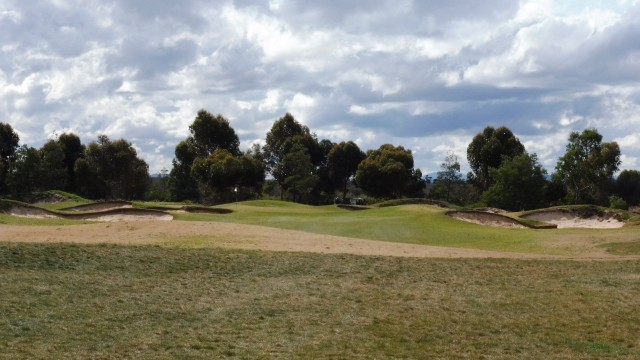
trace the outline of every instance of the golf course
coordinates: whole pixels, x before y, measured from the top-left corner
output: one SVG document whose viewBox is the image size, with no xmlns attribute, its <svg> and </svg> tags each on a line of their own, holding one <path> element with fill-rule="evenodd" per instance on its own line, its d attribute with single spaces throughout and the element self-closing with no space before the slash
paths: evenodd
<svg viewBox="0 0 640 360">
<path fill-rule="evenodd" d="M 636 358 L 640 356 L 640 233 L 633 212 L 616 215 L 625 221 L 619 228 L 557 228 L 515 212 L 502 215 L 523 223 L 522 229 L 459 220 L 446 208 L 428 204 L 362 207 L 312 206 L 270 200 L 248 201 L 212 207 L 167 203 L 96 203 L 77 198 L 59 202 L 33 205 L 4 201 L 0 218 L 0 352 L 3 358 L 364 358 L 550 358 L 569 359 Z"/>
</svg>

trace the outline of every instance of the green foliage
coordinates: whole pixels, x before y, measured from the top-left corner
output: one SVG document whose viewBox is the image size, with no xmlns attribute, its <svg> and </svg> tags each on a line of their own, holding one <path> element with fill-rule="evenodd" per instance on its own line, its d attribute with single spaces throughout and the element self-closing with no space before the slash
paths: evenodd
<svg viewBox="0 0 640 360">
<path fill-rule="evenodd" d="M 197 200 L 200 196 L 197 183 L 191 176 L 191 168 L 196 156 L 195 150 L 193 145 L 189 145 L 193 142 L 193 138 L 189 138 L 188 140 L 182 141 L 176 146 L 175 153 L 175 157 L 172 162 L 173 166 L 169 174 L 169 185 L 172 201 Z"/>
<path fill-rule="evenodd" d="M 623 199 L 617 196 L 613 195 L 612 194 L 609 198 L 609 207 L 613 209 L 628 210 L 629 208 L 627 202 Z"/>
<path fill-rule="evenodd" d="M 6 175 L 6 184 L 15 198 L 24 194 L 28 194 L 34 191 L 42 190 L 40 187 L 42 183 L 43 174 L 41 167 L 41 159 L 38 150 L 32 147 L 23 144 L 15 153 L 13 162 L 9 166 L 9 170 Z"/>
<path fill-rule="evenodd" d="M 464 204 L 463 199 L 467 189 L 465 189 L 465 184 L 460 173 L 460 165 L 457 156 L 450 151 L 441 165 L 441 171 L 439 171 L 433 185 L 430 190 L 429 195 L 430 198 L 443 200 L 447 202 L 453 202 L 459 204 Z"/>
<path fill-rule="evenodd" d="M 570 134 L 565 154 L 560 158 L 556 167 L 556 179 L 564 185 L 568 193 L 567 197 L 569 202 L 574 204 L 585 203 L 594 203 L 599 204 L 606 203 L 606 193 L 605 188 L 613 179 L 613 175 L 617 170 L 620 163 L 620 150 L 617 142 L 602 143 L 602 137 L 596 129 L 586 129 L 582 133 L 574 132 Z"/>
<path fill-rule="evenodd" d="M 264 181 L 264 167 L 259 153 L 242 155 L 239 149 L 239 139 L 228 120 L 220 115 L 214 116 L 202 108 L 198 113 L 194 121 L 189 127 L 191 135 L 176 146 L 172 169 L 169 175 L 169 186 L 172 200 L 176 201 L 191 200 L 204 200 L 208 202 L 216 202 L 225 201 L 237 194 L 232 191 L 235 186 L 239 186 L 239 191 L 244 198 L 258 193 Z"/>
<path fill-rule="evenodd" d="M 227 150 L 219 149 L 206 158 L 198 157 L 194 161 L 191 172 L 191 176 L 199 183 L 201 192 L 204 200 L 208 203 L 219 203 L 231 201 L 235 199 L 243 199 L 247 198 L 246 194 L 259 192 L 262 186 L 264 179 L 264 170 L 261 162 L 247 154 L 237 157 Z"/>
<path fill-rule="evenodd" d="M 634 170 L 623 170 L 619 175 L 615 181 L 615 193 L 627 202 L 630 206 L 635 206 L 640 204 L 640 171 Z"/>
<path fill-rule="evenodd" d="M 286 194 L 295 201 L 300 201 L 308 203 L 317 203 L 322 189 L 320 181 L 328 179 L 327 162 L 327 156 L 332 146 L 331 142 L 327 140 L 319 142 L 306 126 L 299 123 L 291 114 L 287 114 L 275 121 L 272 127 L 266 136 L 266 144 L 264 148 L 264 156 L 267 168 L 276 181 L 280 189 L 280 199 L 284 199 Z M 325 184 L 327 189 L 331 189 L 330 184 Z"/>
<path fill-rule="evenodd" d="M 62 189 L 68 189 L 70 181 L 69 174 L 66 165 L 65 153 L 61 145 L 57 142 L 53 140 L 50 140 L 39 150 L 41 159 L 40 170 L 42 172 L 41 179 L 41 190 Z"/>
<path fill-rule="evenodd" d="M 270 130 L 266 136 L 266 144 L 264 148 L 264 152 L 269 171 L 275 167 L 284 157 L 296 147 L 304 147 L 309 155 L 312 164 L 315 166 L 319 165 L 323 159 L 323 153 L 315 137 L 310 131 L 308 127 L 301 124 L 290 114 L 286 113 L 284 116 L 275 121 Z M 283 183 L 284 179 L 275 178 L 279 183 Z"/>
<path fill-rule="evenodd" d="M 500 167 L 491 175 L 495 182 L 483 195 L 483 201 L 489 206 L 514 211 L 538 208 L 544 206 L 544 201 L 546 181 L 545 177 L 546 172 L 539 163 L 535 154 L 531 155 L 524 153 L 511 158 L 505 159 Z"/>
<path fill-rule="evenodd" d="M 16 151 L 19 145 L 19 136 L 8 123 L 0 123 L 0 195 L 9 193 L 9 189 L 6 183 L 6 177 L 10 167 L 11 162 L 15 159 Z"/>
<path fill-rule="evenodd" d="M 72 133 L 63 133 L 58 138 L 56 142 L 61 149 L 64 155 L 64 167 L 67 173 L 68 184 L 66 190 L 75 192 L 77 190 L 75 178 L 75 162 L 80 158 L 84 157 L 85 147 L 78 136 Z"/>
<path fill-rule="evenodd" d="M 386 144 L 381 146 L 378 150 L 369 151 L 366 158 L 359 165 L 356 174 L 356 182 L 367 194 L 375 197 L 392 198 L 399 198 L 406 195 L 414 195 L 422 191 L 426 184 L 421 175 L 420 171 L 413 168 L 413 156 L 410 150 L 406 150 L 401 146 L 396 147 L 390 144 Z"/>
<path fill-rule="evenodd" d="M 169 180 L 168 173 L 167 169 L 163 168 L 158 176 L 152 177 L 149 188 L 145 196 L 145 200 L 150 201 L 154 201 L 169 202 L 171 199 L 171 193 L 169 187 Z"/>
<path fill-rule="evenodd" d="M 332 148 L 328 155 L 328 164 L 327 164 L 330 180 L 339 186 L 342 192 L 342 198 L 346 199 L 349 181 L 355 176 L 358 166 L 366 156 L 354 142 L 349 141 L 337 144 Z"/>
<path fill-rule="evenodd" d="M 123 139 L 112 141 L 105 135 L 101 135 L 96 142 L 90 143 L 87 147 L 85 159 L 78 159 L 76 163 L 75 172 L 83 181 L 79 184 L 88 193 L 81 193 L 88 197 L 96 197 L 97 193 L 104 192 L 105 198 L 132 199 L 142 199 L 148 188 L 150 181 L 147 163 L 138 157 L 136 151 L 130 143 Z"/>
<path fill-rule="evenodd" d="M 234 130 L 230 125 L 229 121 L 220 115 L 214 116 L 206 110 L 200 109 L 194 121 L 189 127 L 190 132 L 193 139 L 192 145 L 198 157 L 206 157 L 212 154 L 217 150 L 226 150 L 236 156 L 240 155 L 239 144 L 239 140 Z"/>
<path fill-rule="evenodd" d="M 481 190 L 486 190 L 496 182 L 492 175 L 492 169 L 498 169 L 505 159 L 509 159 L 521 154 L 525 151 L 524 147 L 519 140 L 507 127 L 500 127 L 496 129 L 489 126 L 484 129 L 482 133 L 477 134 L 467 148 L 467 158 L 474 175 L 470 177 Z"/>
</svg>

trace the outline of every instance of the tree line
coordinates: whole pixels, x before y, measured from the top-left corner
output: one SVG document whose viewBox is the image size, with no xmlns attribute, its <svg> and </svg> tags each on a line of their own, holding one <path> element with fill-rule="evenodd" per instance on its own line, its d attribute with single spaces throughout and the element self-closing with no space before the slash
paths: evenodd
<svg viewBox="0 0 640 360">
<path fill-rule="evenodd" d="M 239 148 L 239 138 L 227 119 L 201 109 L 189 127 L 189 136 L 177 144 L 171 170 L 164 171 L 158 179 L 150 177 L 147 163 L 139 158 L 131 143 L 123 139 L 113 141 L 104 135 L 84 146 L 76 134 L 66 133 L 48 141 L 39 150 L 19 143 L 19 138 L 10 125 L 0 123 L 0 194 L 17 197 L 37 191 L 61 189 L 95 199 L 108 198 L 189 201 L 211 204 L 271 196 L 284 200 L 312 204 L 322 204 L 362 197 L 375 201 L 403 197 L 425 197 L 462 205 L 489 206 L 512 210 L 524 210 L 552 205 L 585 203 L 623 207 L 640 203 L 640 171 L 624 170 L 615 178 L 620 162 L 620 149 L 616 142 L 603 142 L 596 128 L 570 134 L 565 154 L 559 159 L 553 174 L 549 175 L 539 162 L 536 154 L 530 154 L 516 136 L 506 127 L 487 127 L 473 138 L 467 149 L 467 157 L 471 170 L 465 177 L 460 173 L 459 159 L 451 152 L 446 156 L 434 180 L 415 168 L 412 152 L 401 146 L 387 144 L 363 152 L 353 140 L 336 143 L 326 139 L 320 139 L 306 126 L 300 123 L 289 113 L 276 120 L 267 134 L 264 146 L 256 145 L 243 152 Z"/>
<path fill-rule="evenodd" d="M 139 158 L 132 144 L 123 139 L 113 141 L 103 134 L 87 145 L 83 145 L 79 137 L 72 133 L 63 133 L 55 139 L 50 140 L 38 149 L 25 145 L 19 145 L 19 137 L 9 124 L 0 123 L 0 194 L 13 196 L 17 198 L 36 192 L 55 189 L 76 193 L 93 199 L 114 198 L 131 200 L 143 198 L 149 187 L 150 180 L 147 162 Z"/>
</svg>

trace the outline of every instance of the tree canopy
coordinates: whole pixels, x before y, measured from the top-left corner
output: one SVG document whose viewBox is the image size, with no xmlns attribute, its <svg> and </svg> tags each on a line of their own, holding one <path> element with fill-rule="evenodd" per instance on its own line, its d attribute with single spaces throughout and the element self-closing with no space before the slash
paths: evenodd
<svg viewBox="0 0 640 360">
<path fill-rule="evenodd" d="M 239 139 L 233 128 L 230 125 L 229 121 L 220 115 L 215 116 L 203 109 L 200 109 L 193 123 L 189 127 L 193 141 L 188 142 L 194 149 L 197 156 L 202 157 L 207 157 L 220 148 L 228 151 L 235 156 L 240 156 L 239 143 Z"/>
<path fill-rule="evenodd" d="M 284 116 L 275 121 L 266 137 L 266 144 L 264 148 L 264 154 L 268 170 L 281 188 L 280 196 L 283 200 L 285 193 L 290 192 L 295 199 L 300 197 L 301 192 L 310 192 L 318 182 L 318 168 L 326 161 L 324 152 L 314 135 L 310 132 L 309 128 L 301 124 L 290 114 L 286 112 Z"/>
<path fill-rule="evenodd" d="M 103 192 L 106 198 L 132 199 L 142 199 L 150 183 L 147 163 L 138 157 L 137 153 L 132 144 L 123 139 L 112 141 L 105 135 L 100 135 L 97 141 L 92 142 L 87 146 L 85 159 L 81 162 L 76 161 L 76 174 L 80 170 L 83 176 L 81 183 L 87 191 Z M 93 192 L 84 195 L 95 196 Z"/>
<path fill-rule="evenodd" d="M 432 190 L 432 197 L 444 200 L 448 202 L 452 201 L 455 198 L 459 198 L 458 194 L 453 194 L 458 187 L 464 183 L 462 176 L 460 173 L 461 168 L 457 156 L 450 151 L 445 158 L 444 162 L 441 165 L 441 171 L 438 172 Z"/>
<path fill-rule="evenodd" d="M 190 135 L 176 146 L 172 169 L 169 175 L 169 187 L 174 201 L 191 200 L 198 200 L 201 196 L 199 187 L 192 170 L 193 163 L 198 159 L 202 162 L 219 150 L 224 150 L 236 157 L 241 155 L 239 148 L 239 139 L 229 121 L 220 115 L 213 115 L 205 109 L 200 109 L 189 128 Z M 200 184 L 211 184 L 208 180 Z M 196 173 L 202 175 L 200 171 Z"/>
<path fill-rule="evenodd" d="M 535 154 L 531 155 L 524 153 L 511 158 L 506 158 L 500 167 L 495 170 L 493 175 L 495 182 L 483 195 L 483 199 L 488 206 L 514 211 L 533 209 L 543 206 L 545 201 L 546 181 L 546 172 L 539 163 Z"/>
<path fill-rule="evenodd" d="M 330 180 L 337 185 L 342 192 L 342 199 L 346 198 L 348 182 L 355 176 L 359 164 L 367 157 L 353 141 L 346 142 L 342 142 L 332 147 L 328 154 L 327 166 L 329 174 Z"/>
<path fill-rule="evenodd" d="M 426 184 L 422 177 L 420 171 L 413 168 L 413 156 L 410 150 L 406 150 L 403 146 L 395 146 L 388 144 L 384 144 L 378 149 L 367 152 L 367 156 L 359 165 L 356 174 L 356 182 L 365 192 L 375 197 L 388 197 L 399 198 L 410 193 L 415 193 L 424 189 Z"/>
<path fill-rule="evenodd" d="M 177 144 L 171 172 L 163 168 L 163 176 L 151 179 L 146 161 L 139 158 L 134 146 L 124 139 L 113 141 L 103 134 L 85 147 L 75 133 L 65 133 L 47 142 L 39 149 L 19 144 L 19 137 L 10 125 L 0 123 L 0 194 L 18 197 L 29 192 L 62 189 L 92 198 L 153 199 L 215 203 L 260 197 L 264 191 L 267 195 L 309 204 L 327 204 L 333 202 L 338 192 L 342 197 L 367 195 L 379 199 L 425 196 L 425 187 L 431 180 L 415 168 L 412 151 L 401 146 L 386 144 L 365 153 L 352 141 L 333 142 L 326 139 L 319 140 L 313 132 L 288 113 L 274 121 L 262 147 L 257 142 L 243 154 L 239 148 L 239 139 L 228 120 L 200 109 L 189 128 L 189 135 Z M 613 177 L 620 164 L 620 148 L 616 142 L 602 143 L 602 137 L 595 128 L 571 133 L 565 154 L 559 158 L 552 181 L 547 181 L 546 174 L 535 154 L 529 155 L 515 135 L 507 127 L 487 127 L 473 138 L 466 149 L 471 171 L 465 180 L 460 174 L 461 166 L 453 152 L 448 154 L 426 196 L 461 205 L 480 203 L 510 210 L 517 210 L 568 203 L 589 203 L 603 205 L 614 203 L 640 204 L 640 171 L 626 169 L 617 178 Z M 265 181 L 267 171 L 274 177 Z"/>
<path fill-rule="evenodd" d="M 555 176 L 558 181 L 564 185 L 567 191 L 568 201 L 575 204 L 582 203 L 606 203 L 608 194 L 603 190 L 607 184 L 612 182 L 614 173 L 618 170 L 620 162 L 620 150 L 617 142 L 602 143 L 602 135 L 595 129 L 586 129 L 582 133 L 572 132 L 569 137 L 569 142 L 566 147 L 566 152 L 557 163 Z"/>
<path fill-rule="evenodd" d="M 10 163 L 15 159 L 16 151 L 19 145 L 19 137 L 10 124 L 4 123 L 0 123 L 0 194 L 6 194 L 9 190 L 6 183 L 6 178 L 9 168 Z"/>
<path fill-rule="evenodd" d="M 615 193 L 623 199 L 628 205 L 632 206 L 636 206 L 640 204 L 640 171 L 636 170 L 625 170 L 620 173 L 615 182 Z"/>
<path fill-rule="evenodd" d="M 482 191 L 486 190 L 496 182 L 492 175 L 492 169 L 498 169 L 504 160 L 512 158 L 525 152 L 525 149 L 517 137 L 506 127 L 500 127 L 496 129 L 488 125 L 483 131 L 475 136 L 467 148 L 467 158 L 472 171 L 470 178 Z"/>
</svg>

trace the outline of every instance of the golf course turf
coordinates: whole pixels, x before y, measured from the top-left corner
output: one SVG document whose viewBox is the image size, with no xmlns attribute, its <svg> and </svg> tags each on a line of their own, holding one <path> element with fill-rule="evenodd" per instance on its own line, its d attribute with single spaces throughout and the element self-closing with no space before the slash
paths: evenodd
<svg viewBox="0 0 640 360">
<path fill-rule="evenodd" d="M 57 219 L 18 219 L 0 214 L 0 352 L 2 358 L 326 358 L 552 358 L 565 359 L 640 358 L 640 268 L 637 227 L 604 230 L 584 229 L 535 230 L 494 228 L 462 222 L 444 215 L 445 210 L 429 205 L 410 205 L 360 211 L 263 201 L 226 205 L 231 214 L 173 212 L 175 220 L 161 225 L 209 229 L 208 222 L 227 222 L 230 229 L 245 224 L 261 225 L 294 237 L 309 233 L 389 242 L 445 246 L 472 251 L 517 252 L 534 256 L 566 256 L 574 260 L 424 258 L 232 249 L 216 246 L 216 234 L 137 239 L 144 223 L 94 224 Z M 76 228 L 78 232 L 105 231 L 104 239 L 131 236 L 131 244 L 68 244 L 55 237 L 54 243 L 26 242 L 31 235 L 47 230 L 53 234 Z M 233 233 L 224 234 L 225 244 L 234 242 Z M 23 241 L 8 232 L 18 229 Z M 236 239 L 249 243 L 259 239 Z M 319 235 L 306 241 L 321 241 Z"/>
</svg>

